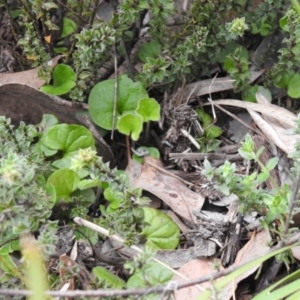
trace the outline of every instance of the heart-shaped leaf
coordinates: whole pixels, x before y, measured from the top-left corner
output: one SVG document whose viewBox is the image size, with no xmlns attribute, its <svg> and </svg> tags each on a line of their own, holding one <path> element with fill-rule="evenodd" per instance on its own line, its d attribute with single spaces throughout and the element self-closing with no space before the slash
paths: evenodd
<svg viewBox="0 0 300 300">
<path fill-rule="evenodd" d="M 114 103 L 115 83 L 113 79 L 109 80 L 106 80 L 99 83 L 94 86 L 89 96 L 89 111 L 94 122 L 101 127 L 108 130 L 112 130 Z M 127 75 L 123 75 L 118 78 L 118 92 L 117 99 L 116 116 L 117 118 L 122 115 L 130 112 L 132 113 L 137 109 L 138 103 L 141 98 L 148 98 L 148 93 L 140 82 L 133 82 Z"/>
<path fill-rule="evenodd" d="M 143 229 L 142 234 L 147 240 L 146 245 L 153 249 L 174 249 L 178 246 L 179 240 L 180 231 L 178 227 L 172 220 L 169 216 L 165 214 L 158 210 L 148 207 L 144 207 L 144 221 L 150 225 Z"/>
<path fill-rule="evenodd" d="M 160 117 L 160 106 L 155 99 L 151 98 L 143 98 L 139 100 L 138 107 L 136 111 L 137 113 L 143 117 L 143 121 L 146 122 L 150 121 L 150 120 L 154 121 L 158 121 Z"/>
<path fill-rule="evenodd" d="M 49 177 L 47 181 L 48 184 L 52 184 L 54 186 L 56 193 L 56 202 L 60 200 L 62 197 L 67 202 L 70 198 L 71 193 L 75 191 L 77 189 L 80 179 L 76 172 L 73 171 L 68 169 L 60 169 L 62 170 L 57 170 L 52 173 Z"/>
<path fill-rule="evenodd" d="M 62 95 L 68 93 L 75 85 L 76 75 L 72 68 L 70 66 L 62 64 L 59 64 L 54 68 L 53 73 L 53 85 L 46 85 L 40 88 L 40 90 L 48 94 L 57 95 Z"/>
<path fill-rule="evenodd" d="M 150 42 L 144 43 L 139 47 L 138 52 L 138 57 L 142 62 L 146 63 L 148 58 L 157 58 L 161 52 L 161 48 L 158 42 L 154 41 L 152 41 Z"/>
<path fill-rule="evenodd" d="M 137 141 L 138 140 L 143 128 L 142 123 L 142 117 L 139 115 L 131 113 L 128 113 L 121 116 L 117 125 L 117 129 L 122 133 L 129 136 L 131 134 L 132 140 Z"/>
<path fill-rule="evenodd" d="M 80 149 L 85 149 L 89 147 L 95 150 L 95 142 L 94 138 L 92 134 L 88 129 L 83 126 L 74 124 L 59 124 L 50 128 L 46 133 L 45 137 L 44 144 L 51 149 L 57 150 L 61 150 L 63 153 L 63 158 L 54 162 L 53 165 L 58 168 L 69 168 L 71 165 L 71 159 L 76 152 Z"/>
</svg>

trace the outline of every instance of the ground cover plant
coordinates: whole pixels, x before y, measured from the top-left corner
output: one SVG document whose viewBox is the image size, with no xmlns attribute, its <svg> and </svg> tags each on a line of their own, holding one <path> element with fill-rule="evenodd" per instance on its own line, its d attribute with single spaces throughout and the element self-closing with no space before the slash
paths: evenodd
<svg viewBox="0 0 300 300">
<path fill-rule="evenodd" d="M 300 121 L 298 114 L 300 96 L 299 79 L 300 6 L 297 1 L 272 0 L 260 1 L 175 1 L 171 0 L 77 1 L 1 0 L 0 5 L 0 138 L 0 283 L 0 299 L 49 299 L 53 297 L 121 299 L 220 299 L 241 299 L 245 293 L 249 299 L 298 299 L 299 289 L 299 143 Z M 29 86 L 35 89 L 40 101 L 31 103 Z M 252 121 L 240 116 L 240 110 L 246 110 Z M 231 118 L 238 119 L 240 125 L 233 127 Z M 10 87 L 9 96 L 1 92 Z M 114 157 L 109 162 L 104 157 Z"/>
</svg>

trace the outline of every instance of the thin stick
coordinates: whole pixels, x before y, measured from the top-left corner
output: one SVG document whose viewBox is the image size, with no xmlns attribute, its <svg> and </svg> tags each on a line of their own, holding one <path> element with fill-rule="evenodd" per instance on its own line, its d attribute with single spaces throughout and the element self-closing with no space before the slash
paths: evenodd
<svg viewBox="0 0 300 300">
<path fill-rule="evenodd" d="M 116 119 L 116 113 L 117 103 L 118 85 L 117 67 L 117 58 L 116 51 L 116 47 L 115 43 L 113 47 L 114 57 L 114 69 L 115 73 L 114 84 L 114 104 L 113 109 L 112 124 L 111 139 L 113 139 L 115 127 Z"/>
<path fill-rule="evenodd" d="M 84 226 L 98 232 L 123 244 L 125 243 L 124 239 L 115 234 L 110 235 L 108 230 L 93 223 L 79 217 L 75 217 L 73 221 L 82 226 Z M 153 258 L 153 260 L 161 265 L 181 278 L 186 279 L 184 280 L 188 280 L 190 279 L 179 272 L 178 272 L 172 268 L 161 261 L 155 258 Z M 134 245 L 133 245 L 129 247 L 139 253 L 140 253 L 144 252 L 140 248 Z"/>
<path fill-rule="evenodd" d="M 128 165 L 129 165 L 131 161 L 131 157 L 130 144 L 129 136 L 126 136 L 126 143 L 127 153 Z"/>
</svg>

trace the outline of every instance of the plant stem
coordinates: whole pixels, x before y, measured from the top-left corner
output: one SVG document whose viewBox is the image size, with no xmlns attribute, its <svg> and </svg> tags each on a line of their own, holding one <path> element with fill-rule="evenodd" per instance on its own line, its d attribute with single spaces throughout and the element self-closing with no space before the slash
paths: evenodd
<svg viewBox="0 0 300 300">
<path fill-rule="evenodd" d="M 149 139 L 150 125 L 150 121 L 148 120 L 146 124 L 146 141 L 150 140 Z"/>
<path fill-rule="evenodd" d="M 131 160 L 130 144 L 130 142 L 129 137 L 130 136 L 126 135 L 126 143 L 127 153 L 128 165 L 130 164 Z"/>
</svg>

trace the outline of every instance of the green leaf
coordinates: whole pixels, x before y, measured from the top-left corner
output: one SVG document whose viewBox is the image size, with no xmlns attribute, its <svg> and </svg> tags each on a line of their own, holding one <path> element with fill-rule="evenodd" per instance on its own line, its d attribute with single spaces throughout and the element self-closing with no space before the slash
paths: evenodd
<svg viewBox="0 0 300 300">
<path fill-rule="evenodd" d="M 166 284 L 173 276 L 173 273 L 169 270 L 165 268 L 161 265 L 155 262 L 151 262 L 150 266 L 147 268 L 146 275 L 146 279 L 143 275 L 142 272 L 136 272 L 128 279 L 127 284 L 127 288 L 129 289 L 133 289 L 153 286 L 162 285 Z M 153 300 L 157 299 L 157 295 L 147 295 L 147 299 L 152 300 L 153 298 Z"/>
<path fill-rule="evenodd" d="M 143 229 L 142 234 L 147 240 L 146 245 L 153 249 L 176 249 L 179 243 L 179 239 L 180 231 L 178 227 L 172 220 L 169 216 L 165 214 L 158 210 L 148 207 L 144 207 L 144 222 L 151 224 Z"/>
<path fill-rule="evenodd" d="M 46 146 L 52 149 L 59 150 L 63 151 L 64 153 L 68 153 L 76 151 L 80 149 L 84 149 L 90 147 L 95 148 L 95 142 L 94 138 L 92 134 L 88 129 L 83 126 L 74 124 L 68 125 L 70 124 L 59 124 L 52 127 L 47 131 L 45 141 Z"/>
<path fill-rule="evenodd" d="M 205 135 L 207 139 L 212 140 L 218 137 L 222 134 L 222 129 L 220 127 L 213 125 L 211 125 L 204 129 Z"/>
<path fill-rule="evenodd" d="M 138 52 L 138 57 L 142 62 L 146 63 L 148 58 L 152 58 L 154 59 L 158 57 L 161 52 L 161 48 L 158 42 L 154 41 L 152 41 L 150 42 L 144 43 L 139 47 Z"/>
<path fill-rule="evenodd" d="M 71 193 L 75 191 L 77 189 L 80 179 L 76 172 L 73 171 L 68 169 L 60 169 L 62 170 L 57 170 L 52 173 L 49 177 L 47 181 L 48 184 L 52 184 L 54 187 L 56 191 L 56 202 L 58 202 L 62 197 L 67 202 L 70 198 Z"/>
<path fill-rule="evenodd" d="M 118 209 L 121 203 L 124 199 L 124 197 L 123 193 L 115 191 L 115 190 L 109 187 L 105 189 L 104 194 L 105 199 L 109 201 L 109 206 L 108 206 L 106 211 L 109 213 L 113 212 Z"/>
<path fill-rule="evenodd" d="M 294 272 L 293 273 L 286 276 L 282 279 L 273 284 L 254 297 L 253 300 L 264 300 L 268 298 L 269 298 L 273 300 L 278 300 L 283 299 L 292 294 L 295 292 L 300 292 L 300 270 L 298 270 Z M 296 298 L 294 299 L 298 299 L 300 298 Z M 292 298 L 287 298 L 290 299 Z"/>
<path fill-rule="evenodd" d="M 94 187 L 100 187 L 101 185 L 101 181 L 98 179 L 84 179 L 79 182 L 78 187 L 81 191 L 82 190 L 88 189 Z"/>
<path fill-rule="evenodd" d="M 94 122 L 101 127 L 108 130 L 112 130 L 112 126 L 114 103 L 114 95 L 115 87 L 114 80 L 113 79 L 109 80 L 103 81 L 94 86 L 89 96 L 89 111 Z M 116 110 L 116 119 L 124 114 L 131 112 L 132 113 L 137 109 L 138 103 L 140 99 L 149 97 L 147 92 L 143 86 L 140 82 L 133 82 L 127 75 L 123 75 L 118 77 L 118 91 L 117 98 L 118 98 Z"/>
<path fill-rule="evenodd" d="M 142 116 L 144 122 L 147 122 L 151 120 L 154 121 L 158 121 L 160 118 L 160 106 L 155 99 L 151 98 L 143 98 L 139 100 L 138 107 L 136 110 L 137 113 Z"/>
<path fill-rule="evenodd" d="M 49 114 L 44 114 L 42 118 L 42 121 L 37 125 L 36 126 L 39 132 L 41 132 L 39 141 L 37 142 L 35 146 L 35 150 L 39 153 L 44 153 L 45 156 L 51 156 L 57 153 L 57 150 L 50 149 L 50 148 L 45 145 L 45 140 L 46 132 L 53 126 L 59 123 L 58 119 L 53 115 Z"/>
<path fill-rule="evenodd" d="M 136 141 L 138 140 L 143 128 L 142 123 L 142 117 L 139 115 L 131 113 L 129 113 L 122 115 L 119 120 L 117 125 L 117 129 L 122 133 L 129 136 L 131 134 L 132 139 Z"/>
<path fill-rule="evenodd" d="M 108 271 L 107 269 L 103 267 L 98 266 L 94 268 L 93 268 L 92 272 L 103 285 L 104 283 L 105 288 L 109 288 L 118 289 L 126 288 L 126 283 L 121 279 L 117 276 Z"/>
<path fill-rule="evenodd" d="M 270 159 L 269 159 L 267 163 L 266 164 L 266 169 L 269 171 L 273 170 L 276 166 L 278 163 L 279 159 L 278 157 L 274 157 Z"/>
<path fill-rule="evenodd" d="M 147 156 L 151 156 L 151 157 L 159 159 L 160 158 L 160 154 L 158 149 L 153 147 L 148 147 L 142 146 L 136 149 L 136 150 L 138 153 L 141 149 L 148 152 Z M 133 159 L 133 160 L 141 164 L 143 163 L 144 159 L 144 157 L 141 157 L 135 154 L 134 153 L 132 157 Z"/>
<path fill-rule="evenodd" d="M 76 229 L 75 234 L 76 240 L 84 239 L 88 238 L 88 240 L 93 244 L 91 245 L 96 245 L 99 240 L 99 238 L 98 234 L 95 230 L 88 228 L 84 226 L 80 226 L 76 227 L 80 230 L 77 231 Z M 82 232 L 83 234 L 80 233 Z M 82 235 L 84 234 L 85 236 Z"/>
<path fill-rule="evenodd" d="M 294 74 L 292 78 L 290 80 L 288 84 L 287 91 L 288 95 L 292 98 L 300 98 L 300 74 Z"/>
<path fill-rule="evenodd" d="M 252 102 L 257 102 L 256 99 L 256 94 L 258 91 L 258 85 L 253 85 L 255 86 L 250 87 L 243 91 L 242 95 L 242 99 L 245 101 Z"/>
<path fill-rule="evenodd" d="M 260 183 L 264 182 L 268 179 L 270 175 L 268 171 L 264 172 L 261 172 L 257 177 L 257 178 Z"/>
<path fill-rule="evenodd" d="M 204 128 L 209 126 L 210 124 L 211 126 L 212 121 L 213 121 L 211 116 L 208 114 L 204 112 L 204 110 L 198 108 L 197 107 L 196 112 L 200 120 L 201 121 Z"/>
<path fill-rule="evenodd" d="M 64 17 L 63 20 L 63 27 L 61 35 L 62 39 L 63 38 L 73 33 L 77 27 L 76 23 L 71 19 L 66 17 Z"/>
<path fill-rule="evenodd" d="M 220 53 L 217 57 L 217 61 L 222 64 L 223 64 L 226 58 L 226 56 L 230 54 L 230 53 L 234 53 L 234 51 L 241 46 L 237 43 L 233 41 L 226 43 L 225 48 L 222 48 Z"/>
<path fill-rule="evenodd" d="M 53 81 L 54 85 L 46 85 L 40 88 L 40 90 L 48 94 L 57 95 L 62 95 L 68 93 L 75 85 L 76 75 L 72 68 L 70 66 L 62 64 L 58 64 L 54 69 L 53 74 Z"/>
</svg>

